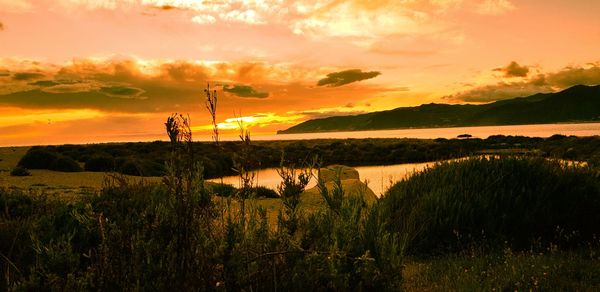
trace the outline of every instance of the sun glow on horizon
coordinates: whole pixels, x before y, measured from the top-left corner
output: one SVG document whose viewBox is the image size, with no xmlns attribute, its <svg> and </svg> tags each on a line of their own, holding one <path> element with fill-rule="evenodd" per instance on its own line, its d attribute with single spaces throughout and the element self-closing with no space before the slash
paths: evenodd
<svg viewBox="0 0 600 292">
<path fill-rule="evenodd" d="M 315 0 L 299 2 L 274 0 L 254 1 L 235 0 L 213 1 L 159 0 L 78 0 L 60 1 L 15 0 L 0 2 L 0 136 L 2 145 L 33 143 L 129 139 L 160 136 L 164 118 L 175 112 L 191 114 L 197 132 L 209 132 L 211 127 L 203 106 L 203 91 L 207 84 L 217 91 L 219 98 L 219 130 L 236 132 L 238 119 L 232 113 L 243 112 L 242 122 L 259 133 L 273 133 L 310 119 L 349 114 L 356 114 L 430 103 L 484 103 L 542 92 L 553 92 L 578 84 L 600 84 L 600 60 L 595 52 L 600 51 L 600 23 L 596 15 L 600 10 L 600 3 L 581 0 L 548 3 L 540 0 L 470 0 L 358 1 Z M 43 132 L 32 125 L 45 125 Z"/>
</svg>

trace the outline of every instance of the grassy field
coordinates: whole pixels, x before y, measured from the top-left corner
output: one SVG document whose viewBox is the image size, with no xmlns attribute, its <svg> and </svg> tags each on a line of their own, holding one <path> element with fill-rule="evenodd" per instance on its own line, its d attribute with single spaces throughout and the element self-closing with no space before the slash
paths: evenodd
<svg viewBox="0 0 600 292">
<path fill-rule="evenodd" d="M 261 198 L 246 200 L 243 208 L 239 199 L 210 196 L 210 202 L 180 200 L 186 193 L 163 181 L 163 177 L 118 176 L 114 178 L 103 172 L 63 172 L 31 169 L 31 176 L 16 177 L 9 174 L 29 148 L 0 148 L 0 206 L 4 211 L 0 216 L 0 248 L 4 281 L 0 288 L 35 289 L 51 284 L 58 289 L 92 290 L 103 289 L 141 289 L 164 290 L 162 284 L 174 282 L 181 288 L 246 289 L 359 289 L 426 291 L 532 290 L 557 291 L 573 290 L 590 291 L 600 288 L 600 242 L 596 236 L 600 202 L 598 172 L 593 164 L 568 164 L 542 158 L 535 152 L 495 149 L 494 155 L 440 163 L 396 184 L 379 200 L 345 169 L 337 185 L 335 171 L 322 174 L 329 179 L 320 190 L 318 186 L 300 193 L 297 208 L 293 199 Z M 188 268 L 201 274 L 182 274 L 175 262 L 188 257 Z M 192 234 L 189 238 L 180 238 L 179 234 Z M 239 220 L 242 208 L 245 220 Z M 191 254 L 205 254 L 198 259 Z"/>
<path fill-rule="evenodd" d="M 70 201 L 77 200 L 82 196 L 97 194 L 104 186 L 107 178 L 116 173 L 104 172 L 91 172 L 87 171 L 77 172 L 66 172 L 38 169 L 30 170 L 31 176 L 11 176 L 10 171 L 16 166 L 23 155 L 28 151 L 30 147 L 6 147 L 0 149 L 0 187 L 29 191 L 39 194 L 41 193 Z M 266 210 L 268 219 L 272 226 L 276 226 L 277 217 L 282 207 L 281 199 L 255 198 L 252 203 Z M 323 205 L 323 200 L 318 189 L 315 187 L 306 191 L 302 196 L 301 208 L 311 212 Z M 359 192 L 364 186 L 360 181 L 353 179 L 342 180 L 343 187 L 349 192 Z M 139 182 L 160 183 L 164 177 L 146 177 L 122 175 L 133 183 Z M 368 199 L 371 203 L 375 200 L 375 196 L 369 189 Z M 216 201 L 223 201 L 224 199 L 215 196 Z M 234 200 L 233 204 L 235 209 L 237 204 Z M 327 187 L 332 188 L 331 182 Z M 207 185 L 212 183 L 206 182 Z"/>
</svg>

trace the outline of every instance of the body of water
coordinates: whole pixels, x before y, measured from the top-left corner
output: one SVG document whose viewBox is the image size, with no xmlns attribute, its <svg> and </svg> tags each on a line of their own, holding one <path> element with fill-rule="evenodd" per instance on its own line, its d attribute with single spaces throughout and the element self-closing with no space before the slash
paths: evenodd
<svg viewBox="0 0 600 292">
<path fill-rule="evenodd" d="M 593 136 L 600 135 L 600 123 L 580 123 L 576 124 L 547 124 L 465 127 L 410 129 L 367 131 L 334 132 L 269 135 L 260 135 L 252 136 L 253 140 L 305 140 L 309 139 L 382 138 L 421 138 L 426 139 L 445 138 L 450 139 L 462 134 L 469 134 L 476 138 L 486 138 L 493 135 L 504 135 L 538 137 L 549 137 L 555 134 L 581 136 Z M 403 164 L 383 166 L 365 166 L 355 167 L 359 172 L 361 181 L 368 180 L 368 186 L 379 196 L 385 192 L 392 184 L 408 176 L 414 172 L 421 170 L 434 163 L 418 163 L 414 164 Z M 257 185 L 265 186 L 276 190 L 281 180 L 275 168 L 256 171 Z M 236 175 L 223 178 L 223 182 L 239 187 L 239 179 Z M 315 186 L 316 182 L 312 180 L 308 188 Z M 214 179 L 209 181 L 217 182 L 221 179 Z"/>
<path fill-rule="evenodd" d="M 410 175 L 416 171 L 422 170 L 434 164 L 432 161 L 428 163 L 418 163 L 402 164 L 382 166 L 364 166 L 354 167 L 359 173 L 361 182 L 367 180 L 369 188 L 374 191 L 377 196 L 381 196 L 392 184 Z M 276 190 L 278 185 L 282 182 L 275 168 L 269 168 L 256 171 L 256 175 L 255 184 Z M 228 176 L 223 178 L 223 182 L 234 186 L 239 187 L 239 176 Z M 316 186 L 316 180 L 312 179 L 307 189 Z M 220 182 L 220 179 L 211 179 L 212 182 Z"/>
<path fill-rule="evenodd" d="M 538 137 L 549 137 L 556 134 L 580 136 L 591 136 L 600 135 L 600 123 L 575 123 L 571 124 L 566 123 L 562 124 L 546 124 L 524 125 L 489 126 L 467 127 L 437 128 L 402 129 L 390 130 L 362 131 L 333 132 L 315 133 L 288 134 L 270 135 L 259 135 L 253 136 L 253 140 L 298 140 L 315 139 L 374 138 L 421 138 L 426 139 L 445 138 L 450 139 L 462 134 L 469 134 L 477 138 L 486 138 L 493 135 L 504 135 Z"/>
</svg>

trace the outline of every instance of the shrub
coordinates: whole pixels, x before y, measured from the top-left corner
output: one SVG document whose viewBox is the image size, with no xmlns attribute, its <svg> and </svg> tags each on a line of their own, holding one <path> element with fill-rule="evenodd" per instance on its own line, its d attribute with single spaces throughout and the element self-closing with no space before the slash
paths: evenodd
<svg viewBox="0 0 600 292">
<path fill-rule="evenodd" d="M 27 168 L 20 166 L 18 166 L 13 169 L 12 170 L 10 173 L 11 176 L 30 176 L 31 174 Z"/>
<path fill-rule="evenodd" d="M 137 176 L 141 176 L 142 174 L 142 168 L 138 162 L 136 160 L 132 159 L 121 159 L 117 160 L 117 168 L 120 173 L 130 175 Z"/>
<path fill-rule="evenodd" d="M 256 186 L 258 187 L 254 187 L 253 190 L 254 191 L 257 198 L 279 198 L 279 196 L 276 191 L 273 190 L 269 188 L 262 186 Z"/>
<path fill-rule="evenodd" d="M 79 172 L 84 170 L 81 167 L 76 161 L 69 157 L 65 156 L 59 156 L 51 167 L 50 170 L 60 171 L 67 172 Z"/>
<path fill-rule="evenodd" d="M 214 184 L 209 184 L 208 187 L 209 192 L 210 192 L 215 195 L 225 197 L 230 197 L 234 195 L 237 190 L 235 187 L 229 184 L 221 183 L 212 183 Z"/>
<path fill-rule="evenodd" d="M 86 171 L 101 172 L 107 172 L 115 170 L 115 160 L 112 156 L 108 155 L 96 155 L 86 160 L 84 168 Z"/>
<path fill-rule="evenodd" d="M 76 161 L 70 157 L 66 156 L 53 152 L 43 149 L 33 148 L 25 154 L 21 159 L 17 165 L 23 167 L 30 169 L 44 169 L 67 172 L 75 172 L 82 171 L 82 169 Z"/>
<path fill-rule="evenodd" d="M 439 164 L 394 185 L 379 204 L 388 223 L 389 228 L 412 238 L 411 250 L 427 252 L 448 249 L 459 249 L 462 243 L 484 240 L 493 245 L 506 241 L 517 248 L 528 248 L 534 240 L 550 241 L 579 242 L 600 234 L 600 187 L 596 175 L 588 168 L 577 166 L 566 166 L 563 162 L 534 158 L 505 157 L 501 158 L 474 158 L 457 162 Z"/>
<path fill-rule="evenodd" d="M 57 159 L 59 154 L 45 150 L 32 148 L 22 157 L 18 163 L 18 165 L 29 169 L 50 169 Z"/>
</svg>

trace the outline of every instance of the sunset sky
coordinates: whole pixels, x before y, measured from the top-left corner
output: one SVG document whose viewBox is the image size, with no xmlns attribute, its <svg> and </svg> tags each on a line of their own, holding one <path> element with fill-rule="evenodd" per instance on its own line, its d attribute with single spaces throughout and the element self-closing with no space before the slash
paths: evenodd
<svg viewBox="0 0 600 292">
<path fill-rule="evenodd" d="M 209 116 L 205 108 L 203 90 L 208 82 L 217 90 L 219 98 L 218 120 L 224 132 L 235 127 L 235 116 L 242 116 L 254 135 L 270 134 L 310 118 L 383 110 L 426 103 L 479 103 L 561 89 L 577 84 L 600 85 L 600 1 L 582 0 L 436 0 L 350 1 L 322 0 L 296 1 L 269 0 L 257 1 L 223 0 L 208 1 L 164 0 L 0 0 L 0 146 L 42 144 L 153 140 L 166 138 L 162 125 L 170 114 L 176 112 L 190 115 L 199 140 L 209 139 Z"/>
</svg>

